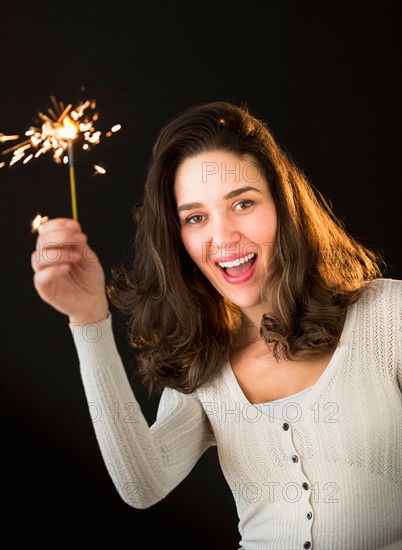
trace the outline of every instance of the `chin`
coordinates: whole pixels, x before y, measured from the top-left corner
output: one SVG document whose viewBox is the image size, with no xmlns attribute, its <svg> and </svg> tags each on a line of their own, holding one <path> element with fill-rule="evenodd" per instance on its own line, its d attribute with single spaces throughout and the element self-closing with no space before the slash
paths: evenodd
<svg viewBox="0 0 402 550">
<path fill-rule="evenodd" d="M 261 306 L 262 302 L 261 302 L 260 298 L 253 300 L 249 298 L 239 299 L 239 298 L 227 296 L 226 298 L 231 302 L 241 309 L 244 310 L 256 308 L 260 306 Z"/>
</svg>

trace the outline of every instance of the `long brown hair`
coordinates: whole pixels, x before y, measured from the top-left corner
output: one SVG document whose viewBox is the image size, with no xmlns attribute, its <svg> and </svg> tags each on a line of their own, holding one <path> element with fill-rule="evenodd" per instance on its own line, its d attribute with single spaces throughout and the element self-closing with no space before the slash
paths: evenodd
<svg viewBox="0 0 402 550">
<path fill-rule="evenodd" d="M 176 117 L 163 128 L 153 148 L 144 190 L 143 201 L 135 210 L 136 231 L 132 250 L 124 264 L 113 269 L 108 291 L 111 302 L 128 317 L 127 328 L 130 345 L 139 352 L 137 358 L 139 372 L 150 389 L 168 386 L 186 393 L 191 392 L 217 374 L 227 353 L 232 333 L 240 326 L 241 313 L 218 293 L 192 261 L 182 244 L 173 188 L 176 170 L 185 159 L 210 150 L 221 150 L 254 157 L 261 168 L 275 201 L 278 217 L 277 242 L 262 293 L 269 314 L 263 316 L 260 335 L 273 346 L 274 354 L 290 359 L 305 358 L 332 350 L 337 346 L 347 306 L 355 301 L 370 280 L 382 276 L 380 257 L 350 237 L 319 192 L 314 190 L 303 173 L 274 139 L 266 124 L 252 116 L 247 109 L 225 102 L 215 102 L 195 106 Z"/>
</svg>

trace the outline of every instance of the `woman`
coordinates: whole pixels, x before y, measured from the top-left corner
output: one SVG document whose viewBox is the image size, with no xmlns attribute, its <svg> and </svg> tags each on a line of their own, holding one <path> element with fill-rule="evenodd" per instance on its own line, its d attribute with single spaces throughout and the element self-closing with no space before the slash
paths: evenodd
<svg viewBox="0 0 402 550">
<path fill-rule="evenodd" d="M 123 500 L 136 508 L 146 508 L 166 497 L 184 479 L 210 445 L 216 445 L 220 463 L 237 505 L 241 549 L 380 549 L 402 540 L 401 511 L 401 321 L 402 281 L 383 278 L 380 259 L 349 236 L 324 201 L 273 138 L 266 125 L 235 105 L 219 102 L 192 107 L 165 126 L 154 145 L 142 202 L 135 214 L 137 228 L 132 258 L 117 270 L 106 287 L 103 269 L 76 221 L 56 218 L 39 227 L 38 249 L 32 256 L 35 286 L 41 298 L 69 317 L 88 402 L 97 402 L 104 412 L 116 404 L 130 404 L 132 422 L 116 423 L 105 415 L 94 425 L 105 464 Z M 128 315 L 129 342 L 138 352 L 138 368 L 150 390 L 162 390 L 156 421 L 149 427 L 132 392 L 114 341 L 108 299 Z M 51 263 L 42 252 L 51 247 L 57 250 Z"/>
</svg>

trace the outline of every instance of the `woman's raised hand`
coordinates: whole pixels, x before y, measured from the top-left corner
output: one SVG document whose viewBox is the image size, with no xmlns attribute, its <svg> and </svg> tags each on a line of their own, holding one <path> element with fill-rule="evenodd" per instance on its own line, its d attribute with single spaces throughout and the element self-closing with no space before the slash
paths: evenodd
<svg viewBox="0 0 402 550">
<path fill-rule="evenodd" d="M 104 271 L 97 256 L 87 243 L 87 237 L 81 230 L 81 226 L 77 221 L 67 218 L 54 218 L 39 226 L 38 231 L 37 246 L 31 257 L 31 263 L 34 273 L 34 286 L 40 297 L 58 311 L 69 316 L 70 322 L 84 324 L 98 322 L 106 318 L 108 314 L 108 303 L 106 293 Z"/>
</svg>

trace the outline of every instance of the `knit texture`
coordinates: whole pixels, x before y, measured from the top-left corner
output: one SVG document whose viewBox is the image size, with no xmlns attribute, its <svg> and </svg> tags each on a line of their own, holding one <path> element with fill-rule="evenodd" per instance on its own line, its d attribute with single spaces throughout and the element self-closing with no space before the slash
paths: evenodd
<svg viewBox="0 0 402 550">
<path fill-rule="evenodd" d="M 155 423 L 149 426 L 139 407 L 115 344 L 111 317 L 100 323 L 83 327 L 71 326 L 78 355 L 85 392 L 90 407 L 95 406 L 98 413 L 93 419 L 95 432 L 106 467 L 119 493 L 126 503 L 137 508 L 146 508 L 166 497 L 189 473 L 209 446 L 216 445 L 223 473 L 233 494 L 239 518 L 240 548 L 247 550 L 287 550 L 309 548 L 320 550 L 378 550 L 402 540 L 402 487 L 401 478 L 402 436 L 402 345 L 402 281 L 379 279 L 370 284 L 359 300 L 349 308 L 340 342 L 330 362 L 312 389 L 287 419 L 286 410 L 281 411 L 285 421 L 264 414 L 259 407 L 248 402 L 239 385 L 227 360 L 215 379 L 189 396 L 168 388 L 162 392 Z M 121 413 L 116 417 L 117 404 Z"/>
</svg>

